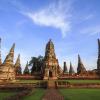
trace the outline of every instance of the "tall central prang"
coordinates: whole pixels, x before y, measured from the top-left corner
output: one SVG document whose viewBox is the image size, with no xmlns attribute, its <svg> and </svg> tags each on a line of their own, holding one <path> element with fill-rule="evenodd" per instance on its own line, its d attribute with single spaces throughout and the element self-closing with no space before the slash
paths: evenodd
<svg viewBox="0 0 100 100">
<path fill-rule="evenodd" d="M 54 46 L 54 45 L 51 39 L 50 39 L 46 46 L 45 52 L 44 63 L 44 79 L 57 79 L 58 75 L 60 71 L 59 62 L 58 64 L 58 59 L 56 59 L 55 51 Z"/>
</svg>

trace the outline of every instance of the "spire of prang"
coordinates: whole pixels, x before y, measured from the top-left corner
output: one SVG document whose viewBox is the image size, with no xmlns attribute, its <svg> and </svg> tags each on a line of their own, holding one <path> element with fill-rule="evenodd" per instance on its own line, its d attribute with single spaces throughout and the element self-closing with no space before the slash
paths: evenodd
<svg viewBox="0 0 100 100">
<path fill-rule="evenodd" d="M 29 74 L 29 70 L 28 65 L 29 67 L 28 60 L 26 66 L 24 70 L 24 74 Z"/>
<path fill-rule="evenodd" d="M 97 65 L 97 69 L 100 70 L 100 40 L 98 38 L 98 56 Z"/>
<path fill-rule="evenodd" d="M 51 58 L 56 59 L 55 50 L 54 45 L 51 39 L 50 39 L 48 43 L 46 44 L 45 55 L 45 59 L 53 59 Z"/>
<path fill-rule="evenodd" d="M 74 74 L 75 73 L 73 67 L 72 68 L 72 63 L 70 61 L 70 65 L 69 74 Z"/>
<path fill-rule="evenodd" d="M 100 40 L 98 38 L 98 58 L 100 58 Z"/>
<path fill-rule="evenodd" d="M 78 63 L 81 63 L 82 65 L 82 63 L 79 53 L 78 55 Z"/>
<path fill-rule="evenodd" d="M 15 64 L 15 68 L 20 67 L 21 66 L 20 61 L 20 54 L 19 54 Z"/>
<path fill-rule="evenodd" d="M 15 44 L 16 43 L 14 43 L 11 48 L 8 54 L 5 59 L 3 64 L 13 65 L 14 54 Z"/>
<path fill-rule="evenodd" d="M 16 74 L 22 74 L 22 71 L 20 61 L 20 54 L 19 54 L 15 64 L 14 66 L 15 68 Z"/>
<path fill-rule="evenodd" d="M 68 71 L 67 67 L 66 62 L 64 62 L 63 71 L 63 73 L 68 73 Z"/>
<path fill-rule="evenodd" d="M 27 60 L 26 67 L 28 67 L 29 66 L 28 62 Z"/>
<path fill-rule="evenodd" d="M 86 70 L 84 66 L 80 57 L 80 55 L 78 55 L 78 63 L 77 72 L 78 74 L 86 71 Z"/>
</svg>

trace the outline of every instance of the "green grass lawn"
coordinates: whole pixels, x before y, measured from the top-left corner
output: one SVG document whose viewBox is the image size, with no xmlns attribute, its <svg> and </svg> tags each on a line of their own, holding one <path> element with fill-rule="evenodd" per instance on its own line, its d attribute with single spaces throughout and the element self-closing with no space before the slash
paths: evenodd
<svg viewBox="0 0 100 100">
<path fill-rule="evenodd" d="M 24 97 L 23 100 L 41 100 L 43 96 L 44 95 L 46 90 L 44 89 L 36 89 L 34 90 L 33 90 L 31 94 L 27 96 Z"/>
<path fill-rule="evenodd" d="M 6 97 L 7 97 L 11 96 L 15 94 L 15 92 L 11 92 L 7 91 L 9 92 L 6 92 L 2 91 L 4 92 L 0 91 L 0 100 L 2 100 Z"/>
<path fill-rule="evenodd" d="M 60 93 L 64 96 L 64 100 L 100 100 L 100 89 L 59 89 Z"/>
<path fill-rule="evenodd" d="M 100 80 L 56 80 L 59 81 L 66 81 L 72 83 L 100 83 Z"/>
</svg>

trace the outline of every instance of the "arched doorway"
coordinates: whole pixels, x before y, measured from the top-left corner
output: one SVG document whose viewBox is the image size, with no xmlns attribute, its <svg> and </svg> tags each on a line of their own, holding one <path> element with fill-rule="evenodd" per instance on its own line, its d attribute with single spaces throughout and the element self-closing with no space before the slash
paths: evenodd
<svg viewBox="0 0 100 100">
<path fill-rule="evenodd" d="M 49 77 L 52 77 L 52 71 L 49 71 Z"/>
</svg>

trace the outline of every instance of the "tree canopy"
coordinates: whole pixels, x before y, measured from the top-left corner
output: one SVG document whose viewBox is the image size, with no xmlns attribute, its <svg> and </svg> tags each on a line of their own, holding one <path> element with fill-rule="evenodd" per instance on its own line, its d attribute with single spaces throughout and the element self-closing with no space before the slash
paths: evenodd
<svg viewBox="0 0 100 100">
<path fill-rule="evenodd" d="M 31 70 L 31 74 L 33 74 L 35 72 L 41 72 L 43 68 L 43 65 L 44 57 L 40 55 L 41 56 L 36 57 L 32 57 L 29 63 L 29 66 L 32 66 Z"/>
</svg>

